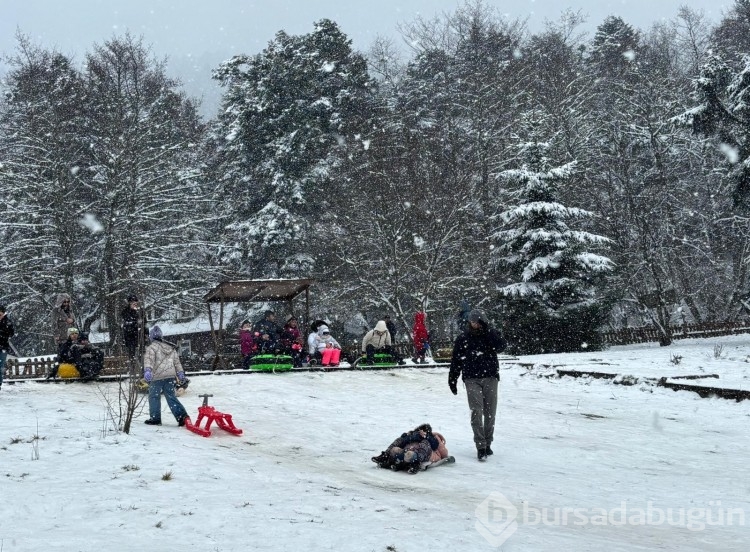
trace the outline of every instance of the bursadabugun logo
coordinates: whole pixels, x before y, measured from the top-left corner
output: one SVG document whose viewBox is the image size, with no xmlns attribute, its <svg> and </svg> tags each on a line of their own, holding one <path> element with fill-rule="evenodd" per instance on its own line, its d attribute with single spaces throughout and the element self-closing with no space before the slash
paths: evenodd
<svg viewBox="0 0 750 552">
<path fill-rule="evenodd" d="M 498 492 L 492 492 L 477 506 L 475 513 L 477 520 L 475 523 L 476 530 L 494 547 L 499 547 L 518 529 L 518 523 L 516 519 L 518 515 L 518 510 L 504 495 Z"/>
</svg>

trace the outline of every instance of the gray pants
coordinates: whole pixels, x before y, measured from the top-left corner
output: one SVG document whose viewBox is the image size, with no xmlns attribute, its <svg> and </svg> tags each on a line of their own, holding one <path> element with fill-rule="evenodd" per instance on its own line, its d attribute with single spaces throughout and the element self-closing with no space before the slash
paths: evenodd
<svg viewBox="0 0 750 552">
<path fill-rule="evenodd" d="M 466 388 L 469 407 L 471 412 L 471 424 L 477 449 L 482 449 L 490 446 L 493 440 L 497 406 L 498 390 L 498 379 L 494 377 L 465 379 L 464 383 Z"/>
</svg>

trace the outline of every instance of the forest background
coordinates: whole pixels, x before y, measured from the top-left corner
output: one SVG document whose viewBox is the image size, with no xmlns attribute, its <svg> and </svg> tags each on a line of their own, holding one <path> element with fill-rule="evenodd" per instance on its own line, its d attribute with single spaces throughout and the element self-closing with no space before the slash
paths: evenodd
<svg viewBox="0 0 750 552">
<path fill-rule="evenodd" d="M 49 314 L 58 291 L 73 294 L 84 330 L 101 321 L 114 328 L 126 296 L 134 292 L 160 313 L 203 311 L 202 295 L 219 281 L 230 278 L 314 278 L 313 308 L 345 320 L 359 317 L 371 323 L 388 312 L 409 329 L 414 311 L 425 310 L 436 337 L 452 333 L 461 303 L 485 309 L 524 353 L 597 347 L 597 329 L 651 325 L 660 329 L 667 344 L 674 324 L 747 318 L 750 187 L 748 94 L 750 90 L 750 0 L 738 0 L 716 25 L 685 6 L 673 20 L 638 30 L 616 16 L 605 18 L 591 38 L 581 31 L 581 14 L 568 12 L 537 34 L 476 0 L 433 20 L 417 19 L 400 29 L 412 50 L 407 58 L 387 39 L 377 40 L 366 53 L 356 52 L 335 21 L 319 20 L 308 35 L 277 33 L 259 55 L 236 55 L 215 68 L 214 77 L 223 89 L 220 112 L 208 121 L 199 117 L 197 100 L 188 97 L 142 40 L 127 33 L 93 46 L 80 64 L 19 34 L 0 101 L 0 280 L 2 297 L 20 332 L 18 343 L 27 354 L 43 351 L 50 331 Z"/>
</svg>

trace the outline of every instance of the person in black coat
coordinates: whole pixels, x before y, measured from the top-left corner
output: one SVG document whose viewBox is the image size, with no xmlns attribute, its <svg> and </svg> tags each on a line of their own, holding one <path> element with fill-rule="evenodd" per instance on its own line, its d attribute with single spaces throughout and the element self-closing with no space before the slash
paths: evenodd
<svg viewBox="0 0 750 552">
<path fill-rule="evenodd" d="M 79 335 L 79 330 L 72 327 L 68 329 L 68 338 L 60 344 L 57 357 L 57 362 L 46 377 L 47 380 L 57 378 L 59 366 L 64 363 L 71 364 L 75 364 L 73 352 L 77 344 Z"/>
<path fill-rule="evenodd" d="M 0 389 L 3 381 L 3 376 L 8 353 L 10 348 L 10 344 L 9 340 L 15 333 L 14 325 L 6 313 L 6 309 L 4 305 L 0 305 Z"/>
<path fill-rule="evenodd" d="M 384 319 L 387 329 L 391 336 L 391 341 L 393 346 L 395 346 L 397 337 L 396 333 L 397 331 L 395 323 L 391 319 L 390 315 L 385 315 Z"/>
<path fill-rule="evenodd" d="M 91 344 L 87 333 L 81 333 L 78 338 L 78 342 L 72 349 L 73 362 L 78 370 L 82 379 L 94 379 L 99 375 L 103 368 L 104 356 L 103 352 Z"/>
<path fill-rule="evenodd" d="M 281 330 L 277 324 L 275 312 L 271 310 L 266 310 L 263 318 L 257 321 L 253 326 L 253 330 L 260 333 L 262 335 L 265 331 L 275 343 L 280 338 Z"/>
<path fill-rule="evenodd" d="M 128 305 L 121 312 L 123 336 L 123 340 L 128 356 L 131 360 L 135 360 L 139 355 L 139 346 L 144 342 L 147 335 L 147 331 L 144 311 L 140 308 L 138 298 L 132 295 L 127 298 Z M 144 341 L 141 341 L 141 336 L 143 336 Z"/>
<path fill-rule="evenodd" d="M 499 376 L 499 364 L 497 355 L 505 349 L 506 342 L 501 335 L 491 328 L 483 314 L 475 309 L 470 311 L 467 317 L 467 329 L 455 340 L 449 373 L 449 386 L 453 394 L 457 395 L 457 382 L 460 374 L 466 388 L 471 417 L 471 422 L 478 459 L 483 462 L 492 453 L 491 444 L 493 440 L 497 406 L 497 395 Z"/>
</svg>

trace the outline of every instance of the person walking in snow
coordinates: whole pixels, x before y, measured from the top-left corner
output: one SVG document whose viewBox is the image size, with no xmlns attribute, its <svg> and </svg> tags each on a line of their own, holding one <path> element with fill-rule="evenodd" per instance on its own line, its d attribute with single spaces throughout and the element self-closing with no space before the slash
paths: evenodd
<svg viewBox="0 0 750 552">
<path fill-rule="evenodd" d="M 401 469 L 414 473 L 418 472 L 422 462 L 434 462 L 449 456 L 444 437 L 440 433 L 434 432 L 428 423 L 421 425 L 409 432 L 404 433 L 390 444 L 388 448 L 379 455 L 370 459 L 382 468 Z"/>
<path fill-rule="evenodd" d="M 13 324 L 6 312 L 6 308 L 4 305 L 0 305 L 0 388 L 2 387 L 3 379 L 7 357 L 10 347 L 10 339 L 15 333 L 15 329 Z"/>
<path fill-rule="evenodd" d="M 499 333 L 490 327 L 484 315 L 476 308 L 468 313 L 466 330 L 455 340 L 449 373 L 449 386 L 452 393 L 457 396 L 457 382 L 460 374 L 465 384 L 471 416 L 471 423 L 478 460 L 485 461 L 493 453 L 491 446 L 493 440 L 497 406 L 499 373 L 499 364 L 497 355 L 505 349 L 506 342 Z"/>
<path fill-rule="evenodd" d="M 181 402 L 177 399 L 175 387 L 175 378 L 181 383 L 185 382 L 186 378 L 176 350 L 168 344 L 162 341 L 163 333 L 159 326 L 155 324 L 149 333 L 151 342 L 145 350 L 144 359 L 144 379 L 149 385 L 148 399 L 150 418 L 144 422 L 149 425 L 161 425 L 161 394 L 165 396 L 169 408 L 180 426 L 184 426 L 188 417 L 187 412 Z"/>
</svg>

